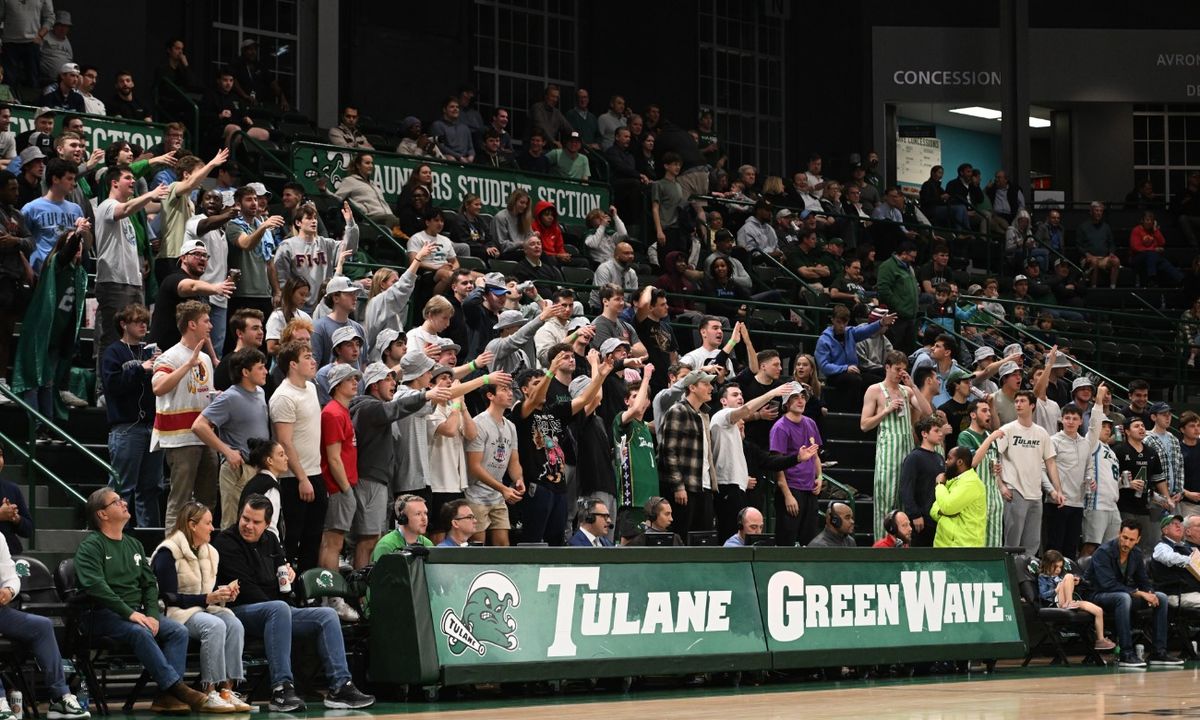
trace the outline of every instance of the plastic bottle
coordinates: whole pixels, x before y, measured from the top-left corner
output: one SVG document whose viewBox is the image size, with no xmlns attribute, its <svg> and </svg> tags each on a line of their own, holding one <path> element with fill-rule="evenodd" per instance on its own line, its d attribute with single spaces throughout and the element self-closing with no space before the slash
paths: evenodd
<svg viewBox="0 0 1200 720">
<path fill-rule="evenodd" d="M 81 676 L 79 690 L 77 696 L 77 700 L 81 708 L 85 711 L 89 711 L 90 698 L 90 694 L 86 679 Z"/>
</svg>

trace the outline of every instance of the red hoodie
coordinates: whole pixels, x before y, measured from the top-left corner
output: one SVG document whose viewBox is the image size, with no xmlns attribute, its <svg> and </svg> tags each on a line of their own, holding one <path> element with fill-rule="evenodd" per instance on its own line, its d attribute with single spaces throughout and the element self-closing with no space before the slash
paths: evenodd
<svg viewBox="0 0 1200 720">
<path fill-rule="evenodd" d="M 565 244 L 561 227 L 557 221 L 558 215 L 557 209 L 550 201 L 538 201 L 535 207 L 534 213 L 533 230 L 539 234 L 544 255 L 559 255 L 565 253 Z M 542 223 L 541 214 L 549 208 L 555 214 L 551 223 L 548 227 Z"/>
</svg>

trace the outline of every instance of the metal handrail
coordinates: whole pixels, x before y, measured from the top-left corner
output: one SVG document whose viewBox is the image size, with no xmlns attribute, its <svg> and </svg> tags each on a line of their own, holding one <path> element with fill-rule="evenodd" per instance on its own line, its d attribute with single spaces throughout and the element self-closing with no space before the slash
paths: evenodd
<svg viewBox="0 0 1200 720">
<path fill-rule="evenodd" d="M 289 180 L 295 181 L 296 179 L 294 172 L 291 167 L 284 163 L 271 152 L 270 148 L 266 147 L 262 142 L 249 135 L 247 131 L 243 130 L 238 130 L 233 137 L 240 137 L 243 148 L 248 144 L 257 149 L 260 156 L 268 158 L 273 163 L 280 168 Z M 246 163 L 241 163 L 245 167 Z"/>
<path fill-rule="evenodd" d="M 37 476 L 35 471 L 56 484 L 83 505 L 87 500 L 69 484 L 36 458 L 37 432 L 40 428 L 53 434 L 78 451 L 88 460 L 102 469 L 115 487 L 120 478 L 113 467 L 96 455 L 57 425 L 23 400 L 20 396 L 7 387 L 0 385 L 0 394 L 25 412 L 28 420 L 28 440 L 27 449 L 22 447 L 18 442 L 1 433 L 0 438 L 14 448 L 25 460 L 25 478 L 28 489 L 27 499 L 31 520 L 35 520 Z M 35 537 L 31 536 L 31 542 L 36 543 Z M 36 535 L 36 521 L 33 530 Z"/>
<path fill-rule="evenodd" d="M 189 147 L 193 152 L 197 152 L 199 147 L 200 123 L 199 107 L 183 89 L 167 77 L 160 77 L 155 85 L 154 93 L 155 107 L 160 109 L 160 88 L 165 86 L 175 95 L 185 103 L 191 114 L 190 137 Z"/>
</svg>

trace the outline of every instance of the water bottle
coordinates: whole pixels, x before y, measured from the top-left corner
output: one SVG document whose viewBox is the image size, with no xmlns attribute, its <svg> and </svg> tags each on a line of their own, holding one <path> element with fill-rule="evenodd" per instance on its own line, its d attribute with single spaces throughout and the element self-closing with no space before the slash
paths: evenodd
<svg viewBox="0 0 1200 720">
<path fill-rule="evenodd" d="M 23 716 L 23 694 L 19 691 L 13 691 L 8 695 L 8 699 L 13 717 L 17 720 L 22 720 Z"/>
<path fill-rule="evenodd" d="M 79 690 L 77 696 L 77 700 L 81 709 L 88 712 L 90 701 L 90 694 L 86 679 L 81 674 Z"/>
</svg>

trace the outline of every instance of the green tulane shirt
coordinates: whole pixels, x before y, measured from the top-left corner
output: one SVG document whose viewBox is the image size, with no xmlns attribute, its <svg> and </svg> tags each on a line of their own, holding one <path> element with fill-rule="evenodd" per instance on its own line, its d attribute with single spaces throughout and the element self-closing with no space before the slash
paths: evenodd
<svg viewBox="0 0 1200 720">
<path fill-rule="evenodd" d="M 654 442 L 647 424 L 639 419 L 622 425 L 620 412 L 613 420 L 612 435 L 615 440 L 614 469 L 617 479 L 617 503 L 619 507 L 640 507 L 653 496 L 659 493 L 659 478 L 657 468 Z"/>
<path fill-rule="evenodd" d="M 151 568 L 150 558 L 139 540 L 129 535 L 124 535 L 121 540 L 113 540 L 98 532 L 92 532 L 80 543 L 75 556 L 77 584 L 88 596 L 100 606 L 111 610 L 125 619 L 137 611 L 156 619 L 159 615 L 157 582 Z"/>
</svg>

